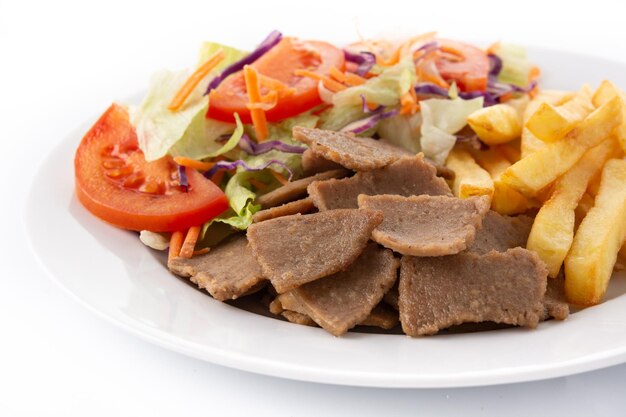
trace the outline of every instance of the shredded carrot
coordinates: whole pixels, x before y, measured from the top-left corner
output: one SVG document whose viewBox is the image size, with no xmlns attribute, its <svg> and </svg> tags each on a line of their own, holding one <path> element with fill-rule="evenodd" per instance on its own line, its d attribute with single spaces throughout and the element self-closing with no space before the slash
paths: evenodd
<svg viewBox="0 0 626 417">
<path fill-rule="evenodd" d="M 185 157 L 177 156 L 179 157 L 174 157 L 174 161 L 179 165 L 199 170 L 200 171 L 207 171 L 211 169 L 215 164 L 213 163 L 200 161 Z"/>
<path fill-rule="evenodd" d="M 341 71 L 334 66 L 330 66 L 329 72 L 330 76 L 336 80 L 341 83 L 345 83 L 346 79 L 346 75 Z"/>
<path fill-rule="evenodd" d="M 510 100 L 514 97 L 513 94 L 514 93 L 509 92 L 502 94 L 500 97 L 500 102 L 505 102 Z"/>
<path fill-rule="evenodd" d="M 244 77 L 250 104 L 261 103 L 260 83 L 259 82 L 258 73 L 255 69 L 248 65 L 244 66 Z M 267 137 L 269 133 L 268 129 L 266 116 L 264 110 L 260 109 L 251 109 L 250 112 L 256 134 L 256 138 L 260 142 L 264 141 Z"/>
<path fill-rule="evenodd" d="M 338 82 L 327 76 L 322 75 L 314 72 L 302 69 L 298 69 L 294 71 L 294 75 L 299 76 L 310 78 L 318 81 L 322 81 L 323 85 L 331 91 L 336 92 L 346 89 L 346 86 Z"/>
<path fill-rule="evenodd" d="M 202 255 L 207 253 L 211 250 L 207 247 L 194 251 L 192 257 Z"/>
<path fill-rule="evenodd" d="M 257 72 L 257 75 L 259 80 L 259 84 L 271 90 L 285 90 L 289 89 L 288 85 L 276 79 L 262 74 Z"/>
<path fill-rule="evenodd" d="M 283 185 L 286 185 L 289 181 L 281 174 L 273 170 L 270 170 L 270 172 L 274 178 L 278 181 Z"/>
<path fill-rule="evenodd" d="M 495 50 L 499 48 L 500 46 L 500 42 L 498 41 L 489 46 L 486 51 L 487 54 L 495 54 Z"/>
<path fill-rule="evenodd" d="M 191 258 L 197 241 L 201 230 L 201 226 L 194 226 L 189 228 L 182 244 L 180 251 L 179 256 L 183 258 Z"/>
<path fill-rule="evenodd" d="M 367 81 L 367 79 L 356 74 L 352 73 L 345 73 L 345 79 L 344 83 L 348 85 L 349 86 L 355 86 L 363 84 Z"/>
<path fill-rule="evenodd" d="M 541 71 L 539 67 L 535 66 L 532 66 L 529 72 L 529 82 L 531 82 L 539 78 L 541 74 Z"/>
<path fill-rule="evenodd" d="M 398 62 L 400 53 L 400 48 L 397 48 L 388 60 L 383 59 L 380 55 L 376 55 L 376 63 L 379 65 L 388 67 L 394 65 Z"/>
<path fill-rule="evenodd" d="M 224 57 L 224 53 L 222 49 L 219 49 L 202 65 L 196 69 L 180 88 L 170 103 L 168 107 L 169 110 L 174 111 L 178 110 L 184 104 L 186 100 L 202 79 L 206 77 L 209 73 L 212 70 L 221 62 Z"/>
<path fill-rule="evenodd" d="M 225 174 L 225 170 L 219 170 L 211 177 L 211 181 L 215 184 L 219 186 Z"/>
<path fill-rule="evenodd" d="M 254 178 L 250 178 L 248 181 L 249 183 L 258 189 L 258 190 L 263 191 L 268 188 L 267 184 L 264 183 Z"/>
<path fill-rule="evenodd" d="M 411 89 L 401 96 L 401 107 L 400 114 L 406 115 L 409 114 L 414 114 L 419 108 L 417 103 L 417 99 L 413 87 Z"/>
<path fill-rule="evenodd" d="M 179 256 L 183 243 L 184 235 L 183 231 L 177 231 L 172 233 L 170 240 L 169 250 L 168 255 L 168 263 L 174 258 Z"/>
<path fill-rule="evenodd" d="M 264 111 L 268 111 L 276 106 L 278 102 L 278 95 L 277 91 L 270 91 L 269 93 L 261 97 L 260 102 L 256 103 L 246 103 L 246 107 L 251 110 L 256 109 L 260 109 Z"/>
</svg>

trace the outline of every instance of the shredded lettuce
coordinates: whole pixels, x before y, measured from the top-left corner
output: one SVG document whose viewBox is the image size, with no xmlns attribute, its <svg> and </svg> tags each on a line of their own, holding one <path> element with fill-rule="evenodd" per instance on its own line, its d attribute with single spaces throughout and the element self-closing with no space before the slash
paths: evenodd
<svg viewBox="0 0 626 417">
<path fill-rule="evenodd" d="M 408 150 L 412 152 L 417 153 L 421 151 L 420 139 L 421 135 L 420 129 L 422 121 L 421 113 L 417 113 L 413 115 L 398 115 L 382 120 L 378 126 L 377 132 L 380 137 L 393 144 Z"/>
<path fill-rule="evenodd" d="M 181 108 L 177 111 L 173 112 L 168 109 L 169 102 L 192 72 L 188 70 L 176 72 L 164 70 L 156 73 L 151 77 L 149 89 L 141 104 L 138 108 L 131 108 L 130 114 L 131 122 L 136 129 L 139 145 L 147 161 L 152 161 L 163 157 L 176 142 L 181 139 L 198 113 L 206 109 L 206 100 L 203 96 L 204 85 L 200 85 L 194 90 Z"/>
<path fill-rule="evenodd" d="M 503 83 L 512 84 L 522 88 L 527 86 L 529 82 L 529 78 L 528 76 L 532 66 L 528 58 L 526 50 L 521 46 L 512 44 L 500 43 L 493 49 L 493 53 L 499 57 L 502 61 L 502 68 L 498 76 L 498 81 Z"/>
<path fill-rule="evenodd" d="M 440 164 L 444 163 L 450 151 L 454 146 L 456 142 L 456 137 L 454 134 L 461 130 L 467 123 L 467 116 L 483 107 L 483 96 L 469 100 L 458 98 L 453 100 L 441 99 L 429 99 L 420 102 L 422 115 L 421 138 L 421 148 L 425 156 Z"/>
<path fill-rule="evenodd" d="M 224 59 L 216 66 L 215 71 L 220 71 L 235 62 L 246 56 L 249 52 L 244 51 L 225 45 L 213 42 L 203 42 L 201 45 L 198 57 L 198 66 L 203 64 L 221 48 L 224 54 Z"/>
<path fill-rule="evenodd" d="M 354 106 L 350 106 L 338 107 L 334 106 L 326 110 L 320 114 L 320 128 L 329 130 L 338 131 L 353 122 L 365 117 L 365 113 L 363 112 L 361 104 Z"/>
<path fill-rule="evenodd" d="M 144 154 L 147 161 L 152 161 L 163 157 L 176 145 L 175 149 L 171 153 L 175 155 L 180 155 L 200 159 L 219 149 L 221 145 L 215 142 L 218 137 L 225 134 L 232 133 L 235 129 L 235 125 L 206 119 L 205 115 L 208 108 L 208 101 L 204 95 L 209 79 L 203 80 L 193 91 L 179 110 L 170 112 L 168 105 L 180 87 L 191 74 L 191 70 L 185 70 L 176 72 L 163 70 L 154 74 L 150 81 L 148 92 L 138 108 L 131 108 L 131 122 L 136 128 L 139 145 Z M 202 45 L 199 62 L 203 62 L 219 48 L 223 49 L 225 56 L 213 73 L 241 58 L 246 53 L 223 45 L 207 42 Z"/>
<path fill-rule="evenodd" d="M 253 203 L 257 195 L 251 190 L 251 186 L 249 180 L 252 178 L 259 178 L 267 181 L 268 174 L 264 172 L 253 172 L 239 171 L 232 176 L 225 187 L 224 192 L 228 199 L 230 208 L 224 213 L 208 222 L 204 225 L 202 235 L 204 236 L 207 230 L 213 223 L 217 222 L 226 224 L 236 229 L 245 230 L 251 223 L 253 214 L 260 210 L 260 206 Z"/>
<path fill-rule="evenodd" d="M 206 114 L 207 104 L 196 114 L 180 139 L 170 148 L 169 153 L 173 156 L 183 156 L 199 160 L 203 159 L 218 151 L 222 145 L 216 139 L 228 134 L 234 134 L 237 127 L 235 124 L 223 122 L 206 118 Z"/>
<path fill-rule="evenodd" d="M 350 124 L 366 117 L 362 106 L 363 100 L 371 104 L 386 106 L 393 106 L 398 104 L 402 95 L 410 89 L 415 81 L 415 72 L 414 65 L 411 60 L 405 60 L 395 65 L 382 70 L 380 74 L 361 85 L 348 88 L 333 95 L 333 107 L 323 112 L 320 116 L 320 128 L 338 131 Z M 374 133 L 369 131 L 366 133 Z"/>
<path fill-rule="evenodd" d="M 368 103 L 386 106 L 390 106 L 398 104 L 401 96 L 409 90 L 416 81 L 415 68 L 413 61 L 408 59 L 386 69 L 379 75 L 358 86 L 351 87 L 337 93 L 333 97 L 333 105 L 340 108 L 361 105 L 363 96 Z"/>
</svg>

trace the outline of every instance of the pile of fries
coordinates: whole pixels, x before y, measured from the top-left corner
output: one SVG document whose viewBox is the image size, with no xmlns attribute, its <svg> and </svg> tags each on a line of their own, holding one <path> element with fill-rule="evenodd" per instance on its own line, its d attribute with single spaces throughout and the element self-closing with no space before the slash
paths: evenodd
<svg viewBox="0 0 626 417">
<path fill-rule="evenodd" d="M 583 306 L 598 304 L 602 300 L 619 256 L 626 257 L 626 142 L 626 106 L 624 92 L 608 81 L 604 81 L 596 91 L 585 85 L 578 92 L 542 91 L 531 100 L 524 98 L 485 108 L 471 115 L 467 122 L 481 140 L 489 146 L 488 151 L 457 147 L 450 154 L 446 164 L 457 173 L 452 186 L 455 194 L 461 198 L 477 195 L 491 196 L 493 210 L 506 215 L 525 213 L 536 215 L 527 245 L 528 249 L 537 252 L 547 265 L 550 277 L 555 278 L 564 272 L 566 297 L 570 303 Z"/>
</svg>

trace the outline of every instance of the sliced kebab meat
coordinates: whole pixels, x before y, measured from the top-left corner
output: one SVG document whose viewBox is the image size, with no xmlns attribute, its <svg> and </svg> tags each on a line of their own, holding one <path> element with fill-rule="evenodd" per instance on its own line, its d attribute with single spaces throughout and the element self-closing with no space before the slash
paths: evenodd
<svg viewBox="0 0 626 417">
<path fill-rule="evenodd" d="M 404 255 L 421 256 L 440 256 L 456 254 L 464 250 L 472 243 L 485 215 L 489 211 L 490 201 L 486 196 L 461 199 L 455 197 L 422 195 L 406 197 L 395 195 L 377 195 L 373 196 L 359 195 L 358 200 L 359 208 L 383 211 L 384 220 L 372 233 L 373 240 L 386 247 Z"/>
<path fill-rule="evenodd" d="M 305 215 L 294 215 L 281 217 L 253 224 L 248 228 L 247 235 L 254 255 L 261 266 L 263 273 L 270 281 L 278 293 L 283 293 L 307 283 L 347 269 L 359 256 L 365 248 L 371 236 L 371 231 L 383 221 L 382 212 L 369 210 L 335 210 Z"/>
<path fill-rule="evenodd" d="M 344 208 L 358 208 L 357 196 L 361 194 L 370 195 L 390 194 L 404 196 L 423 195 L 421 194 L 453 196 L 451 191 L 445 180 L 436 176 L 435 168 L 424 160 L 424 156 L 420 154 L 409 158 L 403 158 L 384 168 L 366 172 L 359 172 L 350 178 L 336 179 L 312 182 L 308 188 L 308 192 L 314 203 L 320 211 Z"/>
<path fill-rule="evenodd" d="M 239 234 L 220 244 L 211 249 L 207 254 L 195 256 L 189 259 L 178 257 L 171 259 L 167 266 L 172 272 L 183 277 L 187 277 L 200 288 L 205 289 L 216 299 L 221 301 L 232 300 L 260 289 L 266 282 L 260 266 L 251 252 L 245 235 Z"/>
<path fill-rule="evenodd" d="M 542 320 L 544 313 L 544 298 L 547 282 L 547 268 L 536 253 L 520 248 L 514 248 L 503 253 L 495 251 L 482 255 L 469 252 L 443 257 L 403 257 L 401 266 L 399 290 L 399 303 L 400 319 L 404 332 L 411 336 L 418 336 L 434 334 L 443 329 L 463 323 L 487 321 L 534 328 Z"/>
</svg>

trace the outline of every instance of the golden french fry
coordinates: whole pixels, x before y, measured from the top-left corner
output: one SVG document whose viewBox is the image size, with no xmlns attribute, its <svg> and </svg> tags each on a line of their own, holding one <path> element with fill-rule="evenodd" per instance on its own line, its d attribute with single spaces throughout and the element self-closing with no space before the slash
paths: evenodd
<svg viewBox="0 0 626 417">
<path fill-rule="evenodd" d="M 550 143 L 561 139 L 576 126 L 581 123 L 583 119 L 593 111 L 594 107 L 591 101 L 591 93 L 588 86 L 584 86 L 572 99 L 559 106 L 555 106 L 545 102 L 541 104 L 537 110 L 529 119 L 525 125 L 535 137 L 545 142 Z"/>
<path fill-rule="evenodd" d="M 575 210 L 575 231 L 589 211 L 593 206 L 595 201 L 594 197 L 587 193 L 584 193 L 579 202 Z"/>
<path fill-rule="evenodd" d="M 590 179 L 589 184 L 587 190 L 587 192 L 590 196 L 595 197 L 598 193 L 600 185 L 601 179 L 601 172 L 599 172 L 599 173 Z"/>
<path fill-rule="evenodd" d="M 523 127 L 521 137 L 521 156 L 524 157 L 544 147 L 545 143 L 536 137 L 525 125 L 530 118 L 544 102 L 556 106 L 564 104 L 572 98 L 575 93 L 555 90 L 542 90 L 527 106 L 523 115 Z"/>
<path fill-rule="evenodd" d="M 502 151 L 503 147 L 497 146 L 485 151 L 474 151 L 472 154 L 479 165 L 488 172 L 493 181 L 494 187 L 494 191 L 491 204 L 491 208 L 498 213 L 505 215 L 519 214 L 527 210 L 530 205 L 526 197 L 500 180 L 501 175 L 511 164 Z"/>
<path fill-rule="evenodd" d="M 602 174 L 602 181 L 594 206 L 583 220 L 576 233 L 569 253 L 565 260 L 565 293 L 569 302 L 580 305 L 593 305 L 599 303 L 603 298 L 615 264 L 618 252 L 626 239 L 626 159 L 612 159 L 605 164 Z"/>
<path fill-rule="evenodd" d="M 494 184 L 488 172 L 479 166 L 469 152 L 459 149 L 452 149 L 445 164 L 455 172 L 455 177 L 453 183 L 453 189 L 454 195 L 460 198 L 468 198 L 472 196 L 478 196 L 487 195 L 492 198 L 494 191 Z"/>
<path fill-rule="evenodd" d="M 501 177 L 502 181 L 521 192 L 527 196 L 534 196 L 542 189 L 547 186 L 571 168 L 588 150 L 602 142 L 621 121 L 621 103 L 618 96 L 604 104 L 588 116 L 584 121 L 561 140 L 550 144 L 515 163 L 504 172 Z"/>
<path fill-rule="evenodd" d="M 496 145 L 512 141 L 520 137 L 522 125 L 521 124 L 522 120 L 517 111 L 512 107 L 506 104 L 499 104 L 482 108 L 469 115 L 467 121 L 470 126 L 482 141 L 490 145 Z"/>
<path fill-rule="evenodd" d="M 537 214 L 531 230 L 527 244 L 527 249 L 535 251 L 546 264 L 551 277 L 555 278 L 559 273 L 562 264 L 572 244 L 574 238 L 575 218 L 575 210 L 586 189 L 591 178 L 602 170 L 603 165 L 608 159 L 620 155 L 620 148 L 616 140 L 606 140 L 586 153 L 577 164 L 556 181 L 551 197 L 546 201 Z"/>
<path fill-rule="evenodd" d="M 624 104 L 625 98 L 624 92 L 609 81 L 605 80 L 601 84 L 593 96 L 592 101 L 595 106 L 598 107 L 615 97 L 621 97 L 622 101 L 622 123 L 616 131 L 617 137 L 625 153 L 626 151 L 626 104 Z"/>
<path fill-rule="evenodd" d="M 508 160 L 512 163 L 518 162 L 521 158 L 520 140 L 515 141 L 511 142 L 499 146 L 500 150 Z"/>
</svg>

